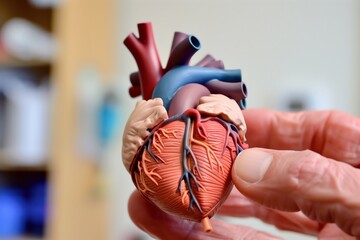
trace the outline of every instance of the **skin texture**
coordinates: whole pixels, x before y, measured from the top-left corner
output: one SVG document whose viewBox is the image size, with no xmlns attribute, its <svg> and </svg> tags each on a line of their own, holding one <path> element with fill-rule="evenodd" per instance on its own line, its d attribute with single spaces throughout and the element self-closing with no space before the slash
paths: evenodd
<svg viewBox="0 0 360 240">
<path fill-rule="evenodd" d="M 244 110 L 244 116 L 247 122 L 247 137 L 249 145 L 254 148 L 243 151 L 237 158 L 233 168 L 232 177 L 236 187 L 220 210 L 218 214 L 237 217 L 256 217 L 281 229 L 315 235 L 320 239 L 360 239 L 360 129 L 360 119 L 341 112 L 333 111 L 324 111 L 292 113 L 285 113 L 267 110 Z M 211 219 L 214 231 L 210 233 L 204 233 L 198 223 L 186 221 L 167 215 L 145 200 L 138 192 L 134 192 L 129 201 L 129 213 L 135 224 L 154 237 L 162 239 L 279 239 L 246 227 L 230 224 L 217 219 Z"/>
</svg>

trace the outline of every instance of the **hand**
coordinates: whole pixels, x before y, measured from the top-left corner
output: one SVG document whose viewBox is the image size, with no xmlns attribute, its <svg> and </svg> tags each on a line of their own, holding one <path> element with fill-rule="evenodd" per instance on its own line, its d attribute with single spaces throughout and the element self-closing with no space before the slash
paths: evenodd
<svg viewBox="0 0 360 240">
<path fill-rule="evenodd" d="M 289 149 L 298 151 L 281 151 L 253 149 L 246 150 L 238 156 L 233 169 L 233 180 L 237 188 L 256 202 L 250 200 L 234 190 L 218 213 L 224 215 L 242 217 L 256 217 L 281 229 L 316 235 L 320 238 L 332 237 L 334 239 L 352 238 L 343 231 L 356 235 L 359 228 L 359 196 L 360 176 L 356 167 L 360 165 L 360 120 L 343 113 L 335 112 L 324 112 L 282 113 L 264 110 L 246 110 L 244 113 L 248 128 L 247 138 L 250 146 L 277 149 Z M 162 239 L 225 239 L 278 239 L 274 237 L 247 227 L 229 224 L 218 219 L 211 219 L 214 231 L 210 233 L 203 233 L 200 224 L 183 220 L 166 214 L 144 199 L 138 192 L 134 192 L 129 201 L 129 213 L 135 224 L 148 233 Z M 247 160 L 256 163 L 254 156 L 259 156 L 264 161 L 256 161 L 265 164 L 259 173 L 246 171 L 246 167 L 251 167 Z M 342 174 L 337 177 L 335 170 Z M 287 212 L 300 210 L 304 212 Z M 337 221 L 338 225 L 330 223 Z M 314 164 L 319 167 L 314 169 Z M 306 183 L 303 179 L 309 179 Z"/>
<path fill-rule="evenodd" d="M 286 211 L 301 211 L 309 218 L 319 223 L 319 229 L 318 233 L 319 238 L 332 237 L 337 239 L 349 237 L 348 235 L 360 237 L 360 168 L 360 119 L 338 112 L 306 112 L 295 114 L 276 113 L 268 111 L 249 111 L 246 116 L 249 126 L 249 132 L 253 138 L 248 137 L 250 146 L 255 146 L 276 149 L 290 149 L 298 151 L 261 149 L 257 148 L 246 150 L 238 156 L 233 168 L 233 180 L 238 190 L 242 192 L 245 196 L 265 206 L 275 209 Z"/>
</svg>

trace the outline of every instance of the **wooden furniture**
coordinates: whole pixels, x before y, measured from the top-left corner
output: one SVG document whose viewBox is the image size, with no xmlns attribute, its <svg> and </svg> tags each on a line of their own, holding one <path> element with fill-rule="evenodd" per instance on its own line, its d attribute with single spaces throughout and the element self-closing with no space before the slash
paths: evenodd
<svg viewBox="0 0 360 240">
<path fill-rule="evenodd" d="M 82 109 L 78 109 L 76 94 L 76 81 L 83 68 L 88 67 L 95 68 L 103 80 L 112 79 L 114 74 L 115 54 L 115 17 L 116 5 L 114 0 L 82 0 L 60 1 L 61 5 L 48 9 L 37 9 L 31 6 L 27 0 L 13 0 L 0 3 L 0 24 L 13 17 L 22 17 L 30 20 L 53 33 L 59 45 L 58 55 L 52 63 L 24 62 L 9 58 L 0 60 L 0 67 L 23 67 L 42 74 L 51 76 L 51 83 L 54 93 L 52 105 L 51 130 L 51 149 L 46 165 L 30 167 L 0 165 L 0 174 L 13 181 L 16 175 L 25 173 L 29 175 L 43 176 L 48 183 L 49 191 L 47 198 L 49 205 L 49 216 L 45 228 L 45 234 L 41 238 L 54 240 L 73 239 L 109 239 L 108 207 L 103 173 L 93 159 L 89 159 L 76 148 L 76 131 L 79 115 Z M 24 235 L 18 239 L 26 239 Z"/>
</svg>

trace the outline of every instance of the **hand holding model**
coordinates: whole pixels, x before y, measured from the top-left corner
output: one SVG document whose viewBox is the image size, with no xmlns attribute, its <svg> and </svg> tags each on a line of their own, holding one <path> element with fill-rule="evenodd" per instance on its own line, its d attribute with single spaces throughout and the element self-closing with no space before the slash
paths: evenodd
<svg viewBox="0 0 360 240">
<path fill-rule="evenodd" d="M 360 120 L 347 114 L 333 111 L 286 113 L 267 110 L 249 110 L 241 112 L 246 106 L 247 88 L 243 82 L 240 69 L 224 69 L 224 64 L 208 55 L 195 65 L 190 65 L 191 58 L 200 48 L 200 43 L 196 36 L 175 32 L 166 68 L 161 65 L 150 23 L 142 23 L 138 25 L 139 38 L 132 33 L 123 41 L 136 60 L 139 70 L 130 75 L 131 86 L 128 93 L 133 97 L 142 96 L 144 100 L 137 104 L 124 129 L 123 148 L 123 161 L 137 189 L 132 195 L 129 202 L 129 213 L 135 224 L 148 233 L 162 239 L 277 239 L 266 233 L 211 218 L 216 215 L 244 217 L 256 217 L 281 229 L 315 235 L 321 238 L 342 239 L 360 237 L 360 128 Z M 231 192 L 234 183 L 237 189 Z M 245 132 L 248 139 L 246 144 Z"/>
<path fill-rule="evenodd" d="M 247 122 L 247 137 L 249 145 L 255 147 L 243 151 L 236 159 L 233 166 L 232 179 L 237 189 L 233 191 L 217 214 L 237 217 L 255 217 L 278 228 L 317 236 L 320 239 L 355 239 L 360 236 L 360 168 L 360 119 L 341 112 L 331 111 L 314 111 L 295 113 L 285 113 L 267 110 L 244 110 L 243 114 Z M 214 231 L 206 234 L 196 222 L 188 221 L 166 214 L 143 198 L 138 192 L 133 192 L 129 202 L 129 213 L 135 224 L 148 233 L 161 239 L 215 239 L 277 239 L 277 237 L 246 227 L 230 224 L 218 219 L 211 219 Z"/>
</svg>

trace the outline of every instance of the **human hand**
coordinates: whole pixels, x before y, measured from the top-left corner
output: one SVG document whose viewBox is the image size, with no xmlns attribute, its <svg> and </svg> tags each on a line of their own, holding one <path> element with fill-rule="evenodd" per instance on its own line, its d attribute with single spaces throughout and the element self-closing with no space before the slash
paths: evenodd
<svg viewBox="0 0 360 240">
<path fill-rule="evenodd" d="M 246 150 L 238 156 L 233 168 L 233 180 L 238 190 L 247 197 L 267 207 L 284 211 L 300 211 L 309 218 L 319 223 L 319 228 L 317 234 L 319 238 L 343 239 L 350 236 L 360 237 L 360 119 L 338 112 L 326 112 L 276 113 L 269 111 L 249 111 L 246 115 L 249 131 L 249 145 L 255 147 L 264 147 L 269 149 L 254 148 Z M 297 151 L 282 150 L 280 149 L 291 149 Z"/>
<path fill-rule="evenodd" d="M 254 202 L 242 196 L 238 191 L 234 190 L 218 213 L 224 215 L 240 217 L 256 217 L 281 229 L 316 235 L 321 239 L 330 237 L 334 239 L 352 238 L 340 229 L 355 235 L 352 231 L 356 231 L 359 227 L 359 207 L 347 208 L 357 206 L 359 184 L 359 175 L 356 166 L 360 166 L 360 120 L 343 113 L 335 112 L 320 112 L 282 113 L 265 110 L 245 110 L 244 113 L 248 128 L 247 134 L 249 146 L 269 148 L 278 150 L 291 149 L 297 151 L 282 151 L 262 150 L 271 156 L 272 160 L 262 160 L 270 166 L 268 173 L 262 167 L 262 174 L 257 175 L 262 181 L 255 180 L 256 172 L 252 173 L 246 171 L 246 159 L 255 163 L 251 155 L 259 151 L 259 149 L 249 149 L 240 154 L 233 167 L 233 180 L 238 189 L 246 195 L 259 203 Z M 134 192 L 129 201 L 129 213 L 135 224 L 148 233 L 162 239 L 277 239 L 277 238 L 250 228 L 227 223 L 218 219 L 211 219 L 214 231 L 210 233 L 203 233 L 200 224 L 183 220 L 166 214 L 144 199 L 138 192 Z M 333 167 L 325 168 L 333 172 L 329 176 L 321 175 L 322 171 L 312 168 L 315 162 L 324 168 L 322 161 L 330 162 Z M 316 175 L 314 179 L 306 174 L 296 175 L 288 169 L 292 166 L 302 166 L 301 168 L 290 168 L 306 173 L 304 169 L 314 170 L 308 173 Z M 347 179 L 337 178 L 334 170 L 342 169 L 341 174 L 348 171 L 357 173 L 357 175 L 348 175 Z M 237 170 L 240 166 L 240 172 L 257 184 L 248 184 L 240 179 Z M 309 182 L 297 181 L 298 177 L 303 175 L 309 177 Z M 317 159 L 307 168 L 309 159 Z M 330 223 L 335 222 L 335 213 L 339 226 Z M 336 193 L 347 195 L 335 197 Z M 304 213 L 298 212 L 287 212 L 304 210 Z M 324 181 L 320 181 L 322 176 L 326 177 Z M 301 188 L 300 183 L 307 184 Z M 346 221 L 354 218 L 354 222 Z M 322 198 L 313 197 L 317 194 Z M 315 152 L 302 150 L 309 149 Z M 323 154 L 323 157 L 315 153 Z M 324 215 L 318 214 L 323 211 Z"/>
</svg>

